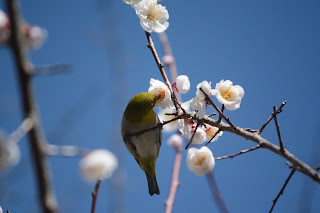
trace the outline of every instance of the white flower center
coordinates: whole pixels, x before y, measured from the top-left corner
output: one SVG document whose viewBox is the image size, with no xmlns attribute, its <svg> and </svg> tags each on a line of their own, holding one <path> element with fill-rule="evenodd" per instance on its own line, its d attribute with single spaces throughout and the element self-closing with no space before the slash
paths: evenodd
<svg viewBox="0 0 320 213">
<path fill-rule="evenodd" d="M 236 101 L 236 95 L 234 90 L 233 87 L 221 87 L 223 88 L 219 88 L 221 89 L 219 90 L 222 97 L 224 99 L 228 101 Z"/>
<path fill-rule="evenodd" d="M 161 17 L 161 13 L 159 9 L 158 11 L 159 7 L 160 6 L 157 6 L 154 4 L 152 4 L 150 9 L 147 12 L 147 19 L 154 23 Z"/>
<path fill-rule="evenodd" d="M 204 154 L 200 155 L 202 154 L 200 154 L 196 155 L 193 159 L 192 158 L 194 165 L 201 166 L 204 162 L 206 160 L 206 156 Z"/>
</svg>

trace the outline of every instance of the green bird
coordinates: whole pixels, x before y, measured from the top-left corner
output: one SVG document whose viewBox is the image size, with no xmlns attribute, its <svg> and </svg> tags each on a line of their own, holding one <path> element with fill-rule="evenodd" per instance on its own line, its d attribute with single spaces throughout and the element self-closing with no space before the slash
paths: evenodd
<svg viewBox="0 0 320 213">
<path fill-rule="evenodd" d="M 146 92 L 135 95 L 129 102 L 123 115 L 121 126 L 121 131 L 124 142 L 127 148 L 134 157 L 141 168 L 145 172 L 147 179 L 148 183 L 149 193 L 152 197 L 153 194 L 160 194 L 156 178 L 155 169 L 156 163 L 161 145 L 162 139 L 162 130 L 159 119 L 157 115 L 154 110 L 155 104 L 163 98 L 161 95 L 155 95 L 152 93 Z M 151 128 L 157 126 L 157 128 L 144 132 L 140 134 L 134 134 Z"/>
</svg>

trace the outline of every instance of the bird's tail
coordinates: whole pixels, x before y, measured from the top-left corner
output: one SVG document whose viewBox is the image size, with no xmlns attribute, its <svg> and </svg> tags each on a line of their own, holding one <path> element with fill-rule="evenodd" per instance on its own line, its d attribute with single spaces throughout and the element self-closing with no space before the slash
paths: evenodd
<svg viewBox="0 0 320 213">
<path fill-rule="evenodd" d="M 154 177 L 151 176 L 146 173 L 147 180 L 148 182 L 149 193 L 152 197 L 153 194 L 158 194 L 158 195 L 160 194 L 156 178 L 156 176 L 154 173 Z"/>
</svg>

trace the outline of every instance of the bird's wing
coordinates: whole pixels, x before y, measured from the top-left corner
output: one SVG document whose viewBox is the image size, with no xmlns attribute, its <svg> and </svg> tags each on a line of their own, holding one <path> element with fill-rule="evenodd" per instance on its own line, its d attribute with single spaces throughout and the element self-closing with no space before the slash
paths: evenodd
<svg viewBox="0 0 320 213">
<path fill-rule="evenodd" d="M 161 145 L 162 141 L 162 127 L 160 126 L 155 130 L 157 130 L 156 133 L 156 135 L 157 133 L 156 138 L 158 138 L 157 142 L 158 150 L 160 150 Z M 157 124 L 161 122 L 159 119 L 157 115 L 156 116 Z M 158 152 L 159 155 L 159 151 Z"/>
</svg>

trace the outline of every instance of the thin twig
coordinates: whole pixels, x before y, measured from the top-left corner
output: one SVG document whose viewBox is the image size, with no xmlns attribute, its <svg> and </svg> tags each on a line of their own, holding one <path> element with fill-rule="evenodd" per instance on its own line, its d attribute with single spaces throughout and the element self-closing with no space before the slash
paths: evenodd
<svg viewBox="0 0 320 213">
<path fill-rule="evenodd" d="M 261 147 L 262 146 L 258 145 L 254 147 L 249 149 L 243 150 L 237 153 L 230 155 L 219 157 L 215 158 L 216 161 L 219 160 L 230 158 L 232 159 L 232 158 L 242 154 L 244 154 L 255 150 L 261 148 Z"/>
<path fill-rule="evenodd" d="M 171 59 L 168 64 L 168 60 L 167 63 L 165 61 L 165 65 L 167 65 L 170 73 L 171 81 L 174 82 L 178 75 L 178 74 L 175 61 L 170 45 L 169 41 L 165 32 L 161 32 L 163 33 L 158 33 L 159 38 L 163 48 L 164 52 L 164 57 L 170 57 Z M 181 95 L 180 93 L 176 93 L 176 97 L 179 102 L 181 102 Z"/>
<path fill-rule="evenodd" d="M 33 75 L 49 75 L 61 73 L 66 73 L 71 71 L 72 69 L 72 65 L 68 64 L 54 64 L 56 65 L 52 65 L 38 66 L 34 68 L 34 72 Z"/>
<path fill-rule="evenodd" d="M 208 117 L 211 117 L 217 114 L 215 113 L 211 113 L 213 114 L 208 115 Z"/>
<path fill-rule="evenodd" d="M 147 47 L 151 50 L 152 54 L 154 57 L 156 63 L 163 78 L 165 83 L 167 86 L 171 94 L 171 98 L 173 99 L 173 102 L 176 108 L 177 112 L 178 112 L 181 107 L 180 108 L 174 100 L 178 100 L 177 99 L 174 92 L 173 91 L 170 81 L 169 81 L 163 64 L 160 59 L 156 50 L 150 33 L 146 32 L 145 31 L 148 42 Z"/>
<path fill-rule="evenodd" d="M 282 139 L 280 134 L 280 130 L 276 115 L 277 110 L 276 107 L 277 106 L 273 106 L 274 113 L 273 114 L 276 127 L 279 141 L 280 145 L 280 148 L 283 153 L 285 150 L 284 145 L 283 147 Z"/>
<path fill-rule="evenodd" d="M 187 149 L 188 149 L 189 146 L 192 142 L 198 128 L 200 124 L 200 122 L 198 121 L 195 129 L 194 130 L 194 131 L 186 147 L 184 148 Z"/>
<path fill-rule="evenodd" d="M 46 151 L 47 155 L 52 156 L 72 157 L 81 157 L 89 151 L 90 150 L 83 149 L 76 146 L 69 146 L 71 145 L 65 146 L 67 145 L 61 146 L 50 144 L 48 144 L 47 147 Z"/>
<path fill-rule="evenodd" d="M 254 133 L 259 132 L 259 130 L 253 130 L 249 128 L 244 128 L 244 130 L 249 132 Z"/>
<path fill-rule="evenodd" d="M 11 23 L 11 46 L 17 68 L 17 73 L 19 80 L 20 90 L 24 115 L 27 118 L 32 118 L 34 125 L 28 134 L 31 145 L 32 153 L 34 160 L 37 182 L 39 189 L 39 198 L 41 202 L 43 212 L 48 213 L 53 213 L 57 212 L 57 204 L 52 187 L 50 170 L 45 151 L 46 144 L 47 144 L 40 125 L 34 95 L 32 89 L 31 76 L 33 67 L 26 53 L 26 48 L 23 44 L 23 41 L 20 29 L 22 19 L 19 11 L 20 7 L 17 1 L 13 0 L 7 0 L 8 12 Z"/>
<path fill-rule="evenodd" d="M 210 185 L 213 197 L 219 208 L 221 213 L 227 213 L 229 212 L 225 203 L 221 196 L 221 194 L 219 190 L 218 186 L 215 180 L 214 176 L 212 172 L 211 172 L 206 175 L 209 185 Z"/>
<path fill-rule="evenodd" d="M 15 131 L 10 134 L 7 139 L 10 142 L 17 143 L 33 128 L 34 124 L 32 118 L 26 118 Z"/>
<path fill-rule="evenodd" d="M 218 135 L 221 131 L 221 129 L 218 129 L 218 130 L 211 138 L 206 144 L 205 146 L 206 146 Z M 220 120 L 220 122 L 221 122 L 221 121 Z"/>
<path fill-rule="evenodd" d="M 272 114 L 267 121 L 262 125 L 258 132 L 258 134 L 261 134 L 264 129 L 274 117 Z M 276 112 L 276 114 L 278 114 L 282 112 L 283 105 L 284 107 L 286 103 L 286 101 L 284 101 Z"/>
<path fill-rule="evenodd" d="M 166 208 L 165 212 L 167 213 L 171 213 L 172 211 L 173 205 L 175 198 L 176 193 L 179 183 L 179 175 L 182 156 L 182 144 L 178 147 L 176 147 L 176 152 L 174 164 L 172 174 L 172 178 L 171 183 L 170 190 L 167 201 L 166 202 Z M 164 50 L 165 56 L 170 57 L 172 58 L 171 63 L 167 64 L 170 73 L 171 79 L 173 82 L 175 80 L 178 75 L 174 58 L 171 49 L 168 39 L 165 32 L 158 34 L 163 48 Z M 178 102 L 182 102 L 181 96 L 179 92 L 176 95 L 177 101 L 175 100 L 177 105 L 181 108 L 182 112 L 185 113 L 185 111 Z M 177 110 L 176 115 L 177 116 L 178 115 L 178 111 Z"/>
<path fill-rule="evenodd" d="M 165 204 L 166 204 L 166 208 L 165 212 L 167 213 L 171 213 L 172 211 L 174 201 L 177 189 L 179 185 L 179 175 L 181 162 L 182 156 L 181 147 L 179 148 L 177 148 L 176 151 L 175 159 L 172 174 L 172 178 L 171 182 L 170 191 L 168 198 Z"/>
<path fill-rule="evenodd" d="M 210 104 L 218 111 L 219 115 L 223 117 L 227 123 L 229 123 L 232 128 L 233 126 L 234 131 L 235 130 L 237 129 L 230 120 L 230 119 L 225 116 L 221 111 L 214 103 L 208 95 L 204 92 L 202 88 L 200 88 L 200 91 L 202 91 L 202 93 L 206 96 L 206 100 L 209 101 Z"/>
<path fill-rule="evenodd" d="M 222 118 L 222 113 L 223 113 L 225 108 L 224 104 L 222 104 L 221 113 L 219 116 L 218 121 L 219 122 L 221 122 Z"/>
<path fill-rule="evenodd" d="M 274 210 L 273 209 L 277 202 L 280 196 L 283 194 L 284 190 L 286 187 L 291 178 L 295 172 L 297 170 L 293 169 L 292 170 L 290 174 L 286 180 L 283 186 L 277 196 L 273 201 L 273 204 L 269 212 L 270 213 Z"/>
<path fill-rule="evenodd" d="M 100 184 L 102 180 L 103 179 L 98 179 L 95 186 L 95 190 L 91 193 L 92 195 L 92 202 L 91 213 L 95 213 L 96 204 L 97 200 L 98 193 Z"/>
<path fill-rule="evenodd" d="M 150 128 L 146 129 L 140 131 L 125 135 L 125 137 L 138 136 L 144 133 L 158 128 L 162 128 L 165 125 L 181 118 L 181 116 L 178 116 L 174 117 L 174 118 L 167 121 L 161 122 L 163 123 L 157 123 L 159 124 Z"/>
<path fill-rule="evenodd" d="M 235 131 L 233 127 L 223 122 L 219 123 L 215 120 L 206 116 L 202 119 L 203 123 L 220 128 L 222 131 L 226 131 L 235 134 L 244 138 L 245 139 L 250 140 L 260 145 L 261 147 L 262 148 L 267 149 L 280 156 L 289 161 L 293 165 L 297 167 L 299 167 L 299 171 L 305 174 L 310 177 L 315 181 L 320 184 L 320 176 L 319 172 L 304 162 L 299 159 L 291 153 L 286 149 L 285 152 L 282 152 L 280 147 L 274 144 L 257 134 L 246 131 L 246 130 L 239 127 Z M 187 113 L 187 115 L 191 117 L 191 113 Z"/>
</svg>

